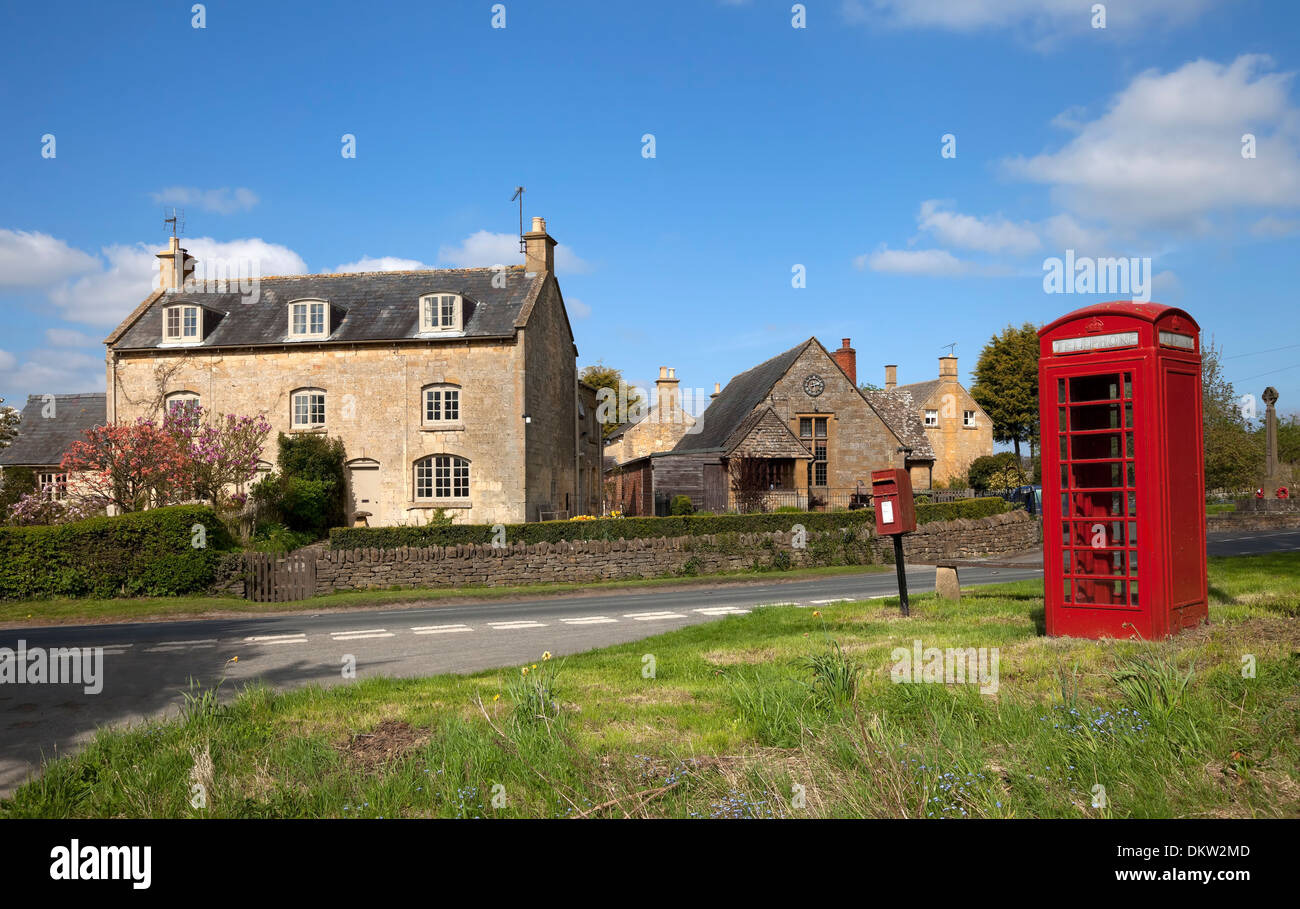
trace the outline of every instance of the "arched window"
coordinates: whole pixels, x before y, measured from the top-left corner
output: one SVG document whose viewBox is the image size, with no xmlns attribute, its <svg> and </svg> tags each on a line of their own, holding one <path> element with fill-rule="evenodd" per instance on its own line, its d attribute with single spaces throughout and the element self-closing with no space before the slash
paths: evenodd
<svg viewBox="0 0 1300 909">
<path fill-rule="evenodd" d="M 458 423 L 461 419 L 461 391 L 459 386 L 447 383 L 441 383 L 427 386 L 422 391 L 422 420 L 424 424 L 436 426 L 449 423 Z"/>
<path fill-rule="evenodd" d="M 323 428 L 325 424 L 325 390 L 318 388 L 301 388 L 291 393 L 291 424 L 294 429 L 314 429 Z"/>
<path fill-rule="evenodd" d="M 200 396 L 196 392 L 185 390 L 183 391 L 178 391 L 167 394 L 165 398 L 165 412 L 169 414 L 183 407 L 197 407 L 200 402 Z"/>
<path fill-rule="evenodd" d="M 442 454 L 430 456 L 417 460 L 414 465 L 414 481 L 415 499 L 420 500 L 449 499 L 469 498 L 470 493 L 470 476 L 469 461 L 463 457 Z"/>
</svg>

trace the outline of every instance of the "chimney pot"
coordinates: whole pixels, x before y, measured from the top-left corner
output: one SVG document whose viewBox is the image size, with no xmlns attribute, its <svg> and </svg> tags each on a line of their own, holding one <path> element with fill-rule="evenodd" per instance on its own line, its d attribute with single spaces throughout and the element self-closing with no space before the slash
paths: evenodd
<svg viewBox="0 0 1300 909">
<path fill-rule="evenodd" d="M 713 392 L 710 397 L 711 399 L 715 398 L 720 395 L 721 391 L 721 387 L 720 382 L 715 382 L 715 388 Z"/>
<path fill-rule="evenodd" d="M 526 255 L 526 273 L 554 272 L 554 248 L 557 242 L 547 233 L 545 219 L 540 217 L 533 217 L 532 222 L 532 230 L 524 236 Z"/>
<path fill-rule="evenodd" d="M 835 361 L 845 373 L 853 384 L 857 386 L 856 371 L 856 352 L 850 345 L 850 338 L 843 338 L 841 348 L 832 352 L 832 356 Z"/>
</svg>

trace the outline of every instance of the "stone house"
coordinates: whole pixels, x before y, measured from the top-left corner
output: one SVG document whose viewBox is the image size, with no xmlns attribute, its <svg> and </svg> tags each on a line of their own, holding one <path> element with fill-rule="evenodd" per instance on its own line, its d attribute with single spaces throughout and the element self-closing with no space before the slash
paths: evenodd
<svg viewBox="0 0 1300 909">
<path fill-rule="evenodd" d="M 906 394 L 879 401 L 857 387 L 856 354 L 848 338 L 832 354 L 814 337 L 735 377 L 715 396 L 692 433 L 684 434 L 671 450 L 650 454 L 624 463 L 611 474 L 614 502 L 628 514 L 660 513 L 673 496 L 688 495 L 697 510 L 767 510 L 785 505 L 803 508 L 860 507 L 866 504 L 872 470 L 898 466 L 909 470 L 916 489 L 929 489 L 933 454 L 919 417 Z"/>
<path fill-rule="evenodd" d="M 675 369 L 667 366 L 660 368 L 653 397 L 643 412 L 616 427 L 605 439 L 604 452 L 607 464 L 619 465 L 655 452 L 670 450 L 697 425 L 695 418 L 683 409 Z"/>
<path fill-rule="evenodd" d="M 945 484 L 954 478 L 964 478 L 972 461 L 979 457 L 993 454 L 992 421 L 958 380 L 958 358 L 954 356 L 939 357 L 939 373 L 937 379 L 903 385 L 897 385 L 897 365 L 885 365 L 885 388 L 879 397 L 907 395 L 922 419 L 925 433 L 934 454 L 933 483 Z"/>
<path fill-rule="evenodd" d="M 266 414 L 274 429 L 264 469 L 273 468 L 275 432 L 341 437 L 346 451 L 350 522 L 374 525 L 420 524 L 434 508 L 447 509 L 459 523 L 520 522 L 590 513 L 599 505 L 601 455 L 599 431 L 595 424 L 595 391 L 578 380 L 574 339 L 554 267 L 554 240 L 539 217 L 524 238 L 526 264 L 506 267 L 270 277 L 258 279 L 253 298 L 216 284 L 187 281 L 194 261 L 173 237 L 169 249 L 159 253 L 161 284 L 106 338 L 107 419 L 160 418 L 166 408 L 196 400 L 208 413 Z"/>
<path fill-rule="evenodd" d="M 14 468 L 26 468 L 32 470 L 37 489 L 47 489 L 50 498 L 65 499 L 71 485 L 76 490 L 77 476 L 69 477 L 60 466 L 64 455 L 74 442 L 84 439 L 84 431 L 106 423 L 106 396 L 102 393 L 30 395 L 22 411 L 17 434 L 8 446 L 0 450 L 0 472 Z"/>
</svg>

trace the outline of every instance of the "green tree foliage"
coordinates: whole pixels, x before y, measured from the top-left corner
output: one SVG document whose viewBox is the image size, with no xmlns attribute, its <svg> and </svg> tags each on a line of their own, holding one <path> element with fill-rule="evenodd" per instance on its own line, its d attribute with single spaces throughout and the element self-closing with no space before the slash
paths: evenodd
<svg viewBox="0 0 1300 909">
<path fill-rule="evenodd" d="M 671 500 L 670 509 L 670 514 L 674 516 L 689 515 L 694 514 L 694 508 L 693 503 L 690 497 L 685 495 L 677 495 Z"/>
<path fill-rule="evenodd" d="M 1023 472 L 1020 466 L 1020 459 L 1015 452 L 1002 452 L 989 456 L 981 456 L 973 461 L 968 469 L 967 476 L 971 488 L 980 491 L 1009 488 L 1024 484 Z M 1008 486 L 997 485 L 1015 477 L 1016 481 Z"/>
<path fill-rule="evenodd" d="M 11 466 L 5 468 L 0 476 L 0 521 L 9 513 L 10 509 L 22 496 L 37 492 L 37 480 L 35 472 L 29 467 Z"/>
<path fill-rule="evenodd" d="M 627 419 L 628 413 L 648 404 L 641 390 L 627 385 L 620 370 L 599 362 L 582 368 L 579 376 L 581 380 L 598 389 L 598 416 L 602 425 L 602 437 L 606 437 L 619 425 Z"/>
<path fill-rule="evenodd" d="M 1264 458 L 1263 433 L 1254 434 L 1233 387 L 1224 376 L 1221 363 L 1221 350 L 1212 341 L 1202 349 L 1202 404 L 1204 439 L 1205 483 L 1207 489 L 1223 488 L 1230 489 L 1254 485 L 1262 474 Z"/>
<path fill-rule="evenodd" d="M 254 497 L 261 502 L 273 518 L 292 531 L 311 535 L 315 539 L 324 538 L 331 527 L 343 526 L 346 516 L 345 452 L 342 440 L 315 434 L 302 434 L 291 436 L 280 433 L 278 437 L 279 473 L 268 476 L 254 487 Z"/>
<path fill-rule="evenodd" d="M 1037 438 L 1039 413 L 1037 367 L 1039 346 L 1036 326 L 1027 322 L 1019 328 L 1008 325 L 1000 335 L 994 335 L 982 350 L 974 372 L 976 383 L 970 390 L 971 395 L 992 420 L 994 441 L 1013 443 L 1015 456 L 1020 457 L 1022 440 L 1032 442 Z"/>
</svg>

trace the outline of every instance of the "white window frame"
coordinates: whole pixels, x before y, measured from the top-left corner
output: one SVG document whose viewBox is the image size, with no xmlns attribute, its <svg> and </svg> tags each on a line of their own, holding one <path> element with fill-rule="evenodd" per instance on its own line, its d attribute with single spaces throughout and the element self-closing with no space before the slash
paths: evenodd
<svg viewBox="0 0 1300 909">
<path fill-rule="evenodd" d="M 195 405 L 200 405 L 200 394 L 190 391 L 178 391 L 167 394 L 164 400 L 164 415 L 170 414 L 178 405 L 191 402 Z"/>
<path fill-rule="evenodd" d="M 68 473 L 54 469 L 53 471 L 39 471 L 37 475 L 37 485 L 39 490 L 48 500 L 61 501 L 67 498 Z"/>
<path fill-rule="evenodd" d="M 201 309 L 196 303 L 178 303 L 165 306 L 162 313 L 163 325 L 162 335 L 164 343 L 173 344 L 197 344 L 203 340 L 203 321 Z M 174 313 L 177 317 L 177 333 L 171 333 L 171 318 Z M 192 325 L 186 324 L 192 317 Z"/>
<path fill-rule="evenodd" d="M 438 383 L 423 387 L 421 397 L 421 422 L 426 426 L 460 425 L 463 420 L 463 397 L 460 386 L 452 383 Z M 430 406 L 434 401 L 436 395 L 437 416 L 430 416 Z M 455 413 L 454 417 L 447 415 L 452 409 Z"/>
<path fill-rule="evenodd" d="M 938 409 L 926 409 L 924 413 L 924 425 L 927 427 L 938 427 Z"/>
<path fill-rule="evenodd" d="M 420 333 L 463 331 L 463 298 L 458 294 L 443 292 L 422 295 L 419 302 L 420 326 Z"/>
<path fill-rule="evenodd" d="M 448 454 L 436 454 L 417 459 L 413 465 L 413 490 L 415 502 L 444 501 L 468 501 L 471 495 L 470 476 L 470 461 L 462 456 Z"/>
<path fill-rule="evenodd" d="M 292 300 L 288 305 L 288 337 L 295 339 L 320 339 L 327 338 L 331 332 L 330 319 L 330 308 L 327 301 L 316 299 Z M 319 310 L 319 330 L 313 330 L 312 326 L 315 319 L 317 307 Z M 303 330 L 296 329 L 297 317 L 301 311 Z"/>
<path fill-rule="evenodd" d="M 976 411 L 972 410 L 963 410 L 963 428 L 977 428 L 978 425 L 977 420 Z"/>
<path fill-rule="evenodd" d="M 290 394 L 291 427 L 296 430 L 314 430 L 323 429 L 326 424 L 327 393 L 324 389 L 308 387 L 296 389 Z M 299 406 L 299 399 L 307 399 L 301 412 Z M 299 421 L 300 412 L 305 413 L 307 417 L 306 421 Z M 319 421 L 314 420 L 318 408 L 320 417 Z M 320 397 L 319 408 L 313 398 Z"/>
</svg>

